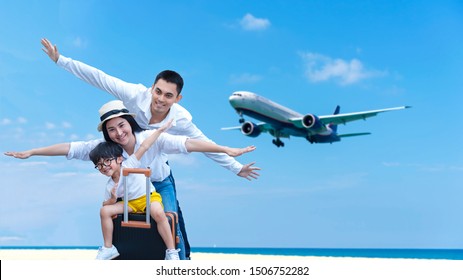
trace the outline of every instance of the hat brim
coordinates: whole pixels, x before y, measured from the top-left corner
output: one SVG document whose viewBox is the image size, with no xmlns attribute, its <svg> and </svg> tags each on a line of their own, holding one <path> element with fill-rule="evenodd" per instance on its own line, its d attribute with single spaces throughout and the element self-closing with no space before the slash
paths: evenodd
<svg viewBox="0 0 463 280">
<path fill-rule="evenodd" d="M 111 119 L 125 115 L 129 115 L 135 118 L 136 114 L 132 113 L 126 113 L 123 112 L 119 113 L 112 115 L 109 116 L 103 120 L 98 124 L 97 129 L 100 133 L 102 130 L 103 123 Z"/>
</svg>

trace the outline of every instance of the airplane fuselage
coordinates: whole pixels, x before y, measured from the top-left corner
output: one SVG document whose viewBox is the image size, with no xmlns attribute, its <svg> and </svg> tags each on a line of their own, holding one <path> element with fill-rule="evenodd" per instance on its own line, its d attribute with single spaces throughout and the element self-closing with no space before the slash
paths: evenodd
<svg viewBox="0 0 463 280">
<path fill-rule="evenodd" d="M 380 113 L 410 108 L 410 106 L 406 106 L 340 114 L 340 108 L 338 105 L 333 114 L 329 115 L 318 116 L 314 114 L 301 114 L 261 96 L 247 91 L 236 91 L 229 98 L 229 102 L 240 116 L 240 120 L 241 126 L 237 127 L 223 128 L 225 130 L 232 130 L 239 129 L 245 135 L 251 137 L 257 137 L 263 132 L 269 132 L 274 138 L 273 143 L 278 147 L 285 145 L 279 138 L 289 138 L 290 136 L 303 137 L 311 143 L 331 143 L 340 141 L 344 137 L 360 136 L 371 134 L 367 132 L 358 133 L 338 134 L 337 129 L 338 125 L 375 116 Z M 244 115 L 251 117 L 262 122 L 257 124 L 244 120 Z"/>
<path fill-rule="evenodd" d="M 276 138 L 293 136 L 306 138 L 312 142 L 335 142 L 340 140 L 327 125 L 320 133 L 317 134 L 308 132 L 306 128 L 296 125 L 290 121 L 291 119 L 302 118 L 305 116 L 297 112 L 256 94 L 246 91 L 239 91 L 232 94 L 229 99 L 231 105 L 241 116 L 246 115 L 257 120 L 270 124 L 274 129 L 269 130 L 270 134 L 276 137 Z"/>
</svg>

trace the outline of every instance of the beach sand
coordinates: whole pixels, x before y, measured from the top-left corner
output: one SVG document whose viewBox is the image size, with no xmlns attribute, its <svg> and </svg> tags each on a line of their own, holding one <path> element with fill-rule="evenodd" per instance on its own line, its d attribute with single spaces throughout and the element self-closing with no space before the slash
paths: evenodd
<svg viewBox="0 0 463 280">
<path fill-rule="evenodd" d="M 154 270 L 163 267 L 169 267 L 174 264 L 181 268 L 200 268 L 219 267 L 238 268 L 249 273 L 251 267 L 306 267 L 310 268 L 310 279 L 315 280 L 324 279 L 435 279 L 463 279 L 463 261 L 459 260 L 400 259 L 371 258 L 330 257 L 263 255 L 207 253 L 191 253 L 192 261 L 173 262 L 165 261 L 127 261 L 109 262 L 93 261 L 98 250 L 62 249 L 43 250 L 15 249 L 0 249 L 0 259 L 2 263 L 2 280 L 15 279 L 25 279 L 45 273 L 51 277 L 47 279 L 60 279 L 72 269 L 75 273 L 73 279 L 81 279 L 88 276 L 90 272 L 106 268 L 105 271 L 113 272 L 113 279 L 126 279 L 120 271 L 119 267 L 132 268 L 144 267 L 145 263 Z M 304 277 L 290 276 L 276 278 L 268 276 L 260 279 L 309 279 Z M 203 279 L 191 276 L 187 278 L 176 276 L 176 279 Z M 138 277 L 143 277 L 145 272 L 136 269 Z M 240 277 L 236 279 L 250 279 Z M 75 270 L 76 265 L 80 270 Z M 26 270 L 21 268 L 31 268 Z M 227 277 L 218 277 L 222 279 Z"/>
<path fill-rule="evenodd" d="M 24 249 L 4 249 L 0 251 L 0 260 L 91 260 L 95 259 L 98 250 L 82 249 L 42 249 L 38 250 Z M 315 259 L 319 257 L 289 256 L 262 255 L 240 254 L 232 254 L 210 253 L 196 253 L 192 252 L 191 255 L 192 260 L 273 260 L 277 259 L 286 260 L 293 260 L 297 259 L 301 260 L 306 259 Z"/>
</svg>

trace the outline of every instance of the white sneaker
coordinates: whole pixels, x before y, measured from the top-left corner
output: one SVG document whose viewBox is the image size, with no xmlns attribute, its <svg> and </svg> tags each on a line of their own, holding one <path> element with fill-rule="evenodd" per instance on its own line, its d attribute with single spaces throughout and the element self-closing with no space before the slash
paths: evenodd
<svg viewBox="0 0 463 280">
<path fill-rule="evenodd" d="M 165 260 L 179 260 L 179 256 L 178 251 L 179 253 L 180 249 L 167 249 L 166 252 Z"/>
<path fill-rule="evenodd" d="M 111 248 L 107 248 L 103 246 L 99 248 L 98 253 L 96 257 L 97 260 L 110 260 L 115 258 L 119 256 L 120 255 L 117 249 L 113 244 Z"/>
</svg>

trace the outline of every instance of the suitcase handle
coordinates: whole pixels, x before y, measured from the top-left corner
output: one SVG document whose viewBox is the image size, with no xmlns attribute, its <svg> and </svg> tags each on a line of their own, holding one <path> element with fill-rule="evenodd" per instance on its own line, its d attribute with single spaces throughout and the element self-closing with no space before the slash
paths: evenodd
<svg viewBox="0 0 463 280">
<path fill-rule="evenodd" d="M 146 178 L 151 176 L 151 170 L 148 168 L 123 168 L 123 172 L 122 170 L 123 176 L 126 176 L 130 174 L 144 174 Z"/>
<path fill-rule="evenodd" d="M 122 222 L 121 221 L 121 226 L 127 227 L 146 228 L 151 228 L 150 219 L 150 195 L 151 191 L 150 184 L 150 180 L 151 170 L 148 168 L 123 168 L 122 172 L 123 176 L 124 194 L 124 218 Z M 146 178 L 146 222 L 134 221 L 128 221 L 128 192 L 126 186 L 126 177 L 131 173 L 136 174 L 144 174 Z"/>
</svg>

